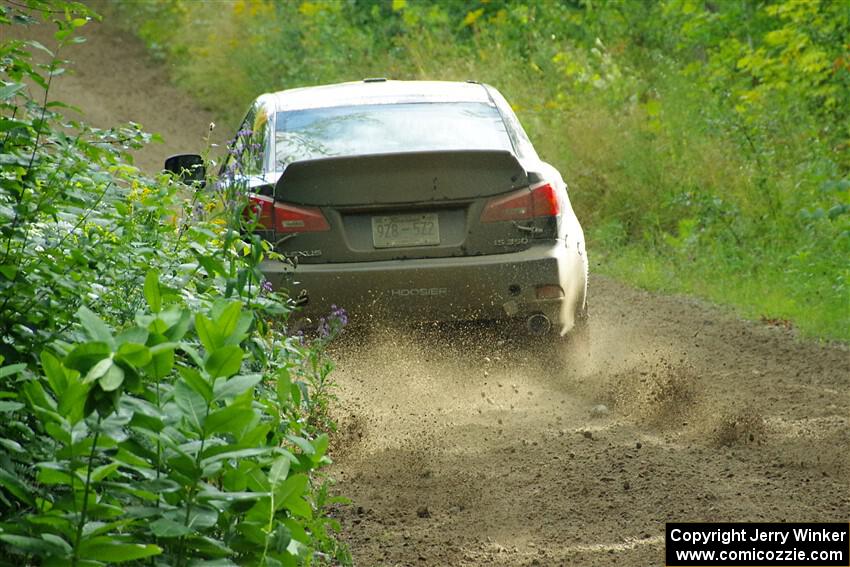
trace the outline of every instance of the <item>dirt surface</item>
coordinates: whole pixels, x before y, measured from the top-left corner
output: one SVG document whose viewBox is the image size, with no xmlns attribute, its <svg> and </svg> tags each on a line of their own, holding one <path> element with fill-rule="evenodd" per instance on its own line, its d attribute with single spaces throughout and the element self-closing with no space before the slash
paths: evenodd
<svg viewBox="0 0 850 567">
<path fill-rule="evenodd" d="M 687 298 L 658 296 L 596 276 L 592 281 L 592 342 L 590 356 L 560 376 L 490 329 L 471 329 L 468 334 L 382 330 L 365 337 L 350 335 L 340 347 L 338 380 L 342 411 L 334 471 L 340 491 L 356 503 L 341 512 L 345 536 L 359 565 L 662 565 L 665 521 L 846 521 L 850 514 L 850 350 L 797 341 L 789 330 L 739 320 L 722 309 Z"/>
<path fill-rule="evenodd" d="M 387 329 L 348 333 L 336 347 L 340 429 L 332 450 L 337 491 L 353 499 L 353 505 L 336 510 L 358 566 L 434 565 L 663 565 L 663 533 L 665 521 L 846 521 L 850 516 L 850 350 L 797 340 L 788 329 L 741 321 L 725 310 L 687 298 L 653 295 L 595 276 L 591 283 L 593 337 L 590 354 L 570 371 L 559 375 L 495 329 Z M 88 28 L 89 43 L 63 55 L 77 60 L 77 73 L 59 82 L 56 97 L 84 107 L 91 122 L 105 126 L 134 119 L 166 140 L 138 157 L 143 168 L 156 169 L 166 153 L 198 148 L 211 116 L 166 82 L 168 74 L 148 59 L 139 41 L 107 24 Z"/>
</svg>

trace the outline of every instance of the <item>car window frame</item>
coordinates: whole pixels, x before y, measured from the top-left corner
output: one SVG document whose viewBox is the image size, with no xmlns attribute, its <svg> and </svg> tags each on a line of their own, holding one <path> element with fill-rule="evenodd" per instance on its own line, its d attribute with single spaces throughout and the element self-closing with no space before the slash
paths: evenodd
<svg viewBox="0 0 850 567">
<path fill-rule="evenodd" d="M 233 161 L 241 163 L 243 157 L 238 150 L 240 142 L 244 147 L 245 139 L 239 134 L 245 131 L 250 131 L 249 137 L 255 137 L 257 133 L 258 117 L 265 116 L 262 126 L 262 134 L 259 159 L 253 164 L 254 168 L 246 171 L 243 163 L 238 171 L 229 172 L 244 178 L 263 176 L 269 171 L 270 158 L 273 154 L 273 137 L 272 133 L 274 113 L 269 111 L 268 107 L 261 97 L 252 103 L 241 122 L 236 134 L 227 144 L 227 154 L 219 170 L 219 176 L 225 176 Z"/>
<path fill-rule="evenodd" d="M 514 111 L 510 105 L 501 93 L 490 85 L 482 84 L 482 86 L 497 109 L 505 125 L 505 128 L 510 138 L 517 156 L 522 159 L 531 159 L 539 161 L 540 159 L 531 141 Z"/>
</svg>

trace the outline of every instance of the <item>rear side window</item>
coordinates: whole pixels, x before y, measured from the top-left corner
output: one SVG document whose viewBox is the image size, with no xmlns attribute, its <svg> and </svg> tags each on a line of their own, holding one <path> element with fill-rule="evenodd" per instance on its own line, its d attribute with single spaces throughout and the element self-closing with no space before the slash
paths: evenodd
<svg viewBox="0 0 850 567">
<path fill-rule="evenodd" d="M 238 132 L 228 147 L 228 156 L 222 167 L 221 174 L 227 172 L 232 175 L 257 175 L 263 172 L 265 159 L 268 149 L 268 115 L 266 110 L 256 102 L 249 110 L 242 122 Z"/>
<path fill-rule="evenodd" d="M 275 148 L 277 170 L 294 161 L 326 157 L 421 151 L 472 150 L 512 150 L 512 144 L 496 106 L 484 103 L 403 103 L 320 108 L 278 112 L 276 117 Z"/>
</svg>

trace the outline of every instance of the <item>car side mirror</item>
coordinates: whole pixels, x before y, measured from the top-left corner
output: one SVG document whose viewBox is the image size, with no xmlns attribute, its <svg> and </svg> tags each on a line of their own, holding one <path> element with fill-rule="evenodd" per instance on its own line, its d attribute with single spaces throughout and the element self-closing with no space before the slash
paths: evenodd
<svg viewBox="0 0 850 567">
<path fill-rule="evenodd" d="M 184 184 L 193 185 L 197 184 L 201 187 L 205 186 L 206 172 L 204 161 L 200 155 L 194 154 L 179 154 L 167 158 L 164 165 L 165 170 L 175 174 Z"/>
</svg>

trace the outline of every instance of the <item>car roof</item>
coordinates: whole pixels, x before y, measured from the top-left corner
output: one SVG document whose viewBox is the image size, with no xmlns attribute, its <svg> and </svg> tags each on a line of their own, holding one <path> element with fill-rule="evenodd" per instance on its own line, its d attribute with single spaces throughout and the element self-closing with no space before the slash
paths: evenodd
<svg viewBox="0 0 850 567">
<path fill-rule="evenodd" d="M 453 102 L 473 102 L 494 104 L 486 88 L 479 83 L 442 81 L 407 81 L 376 79 L 311 87 L 290 89 L 264 95 L 260 99 L 265 102 L 271 102 L 277 111 L 294 110 L 314 108 L 375 104 Z"/>
</svg>

